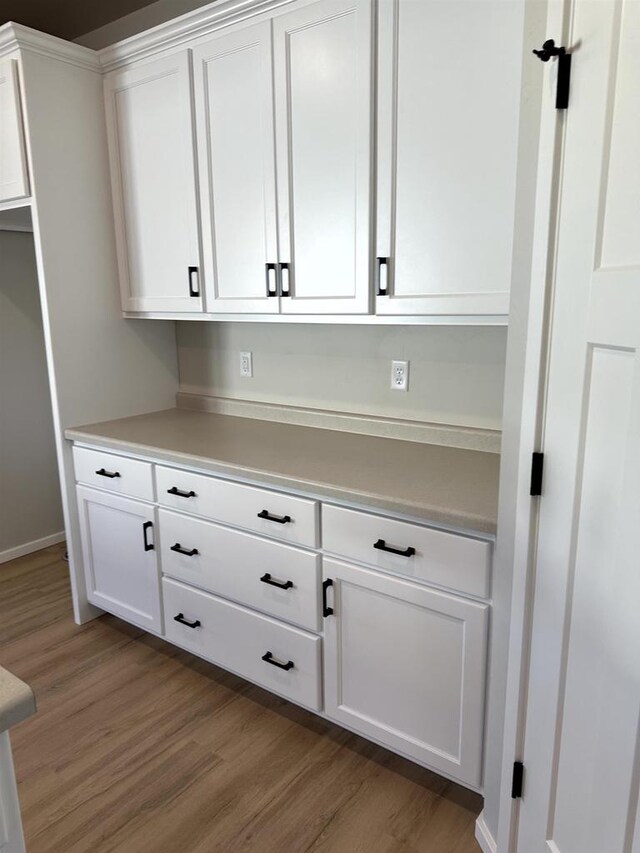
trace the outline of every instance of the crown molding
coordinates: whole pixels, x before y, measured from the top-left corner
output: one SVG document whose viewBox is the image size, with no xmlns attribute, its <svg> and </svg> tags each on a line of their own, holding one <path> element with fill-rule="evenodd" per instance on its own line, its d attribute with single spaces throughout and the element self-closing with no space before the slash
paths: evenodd
<svg viewBox="0 0 640 853">
<path fill-rule="evenodd" d="M 100 73 L 101 69 L 97 52 L 93 50 L 19 24 L 10 22 L 0 27 L 0 58 L 18 50 L 27 51 L 78 66 L 84 69 Z"/>
<path fill-rule="evenodd" d="M 185 14 L 116 43 L 97 52 L 102 70 L 107 72 L 130 63 L 151 57 L 165 50 L 178 47 L 196 38 L 207 35 L 221 28 L 291 4 L 294 0 L 222 0 Z"/>
</svg>

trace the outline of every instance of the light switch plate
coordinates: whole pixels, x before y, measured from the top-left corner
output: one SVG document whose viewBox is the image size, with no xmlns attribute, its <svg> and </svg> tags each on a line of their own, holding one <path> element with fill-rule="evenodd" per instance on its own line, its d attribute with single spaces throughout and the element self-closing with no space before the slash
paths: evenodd
<svg viewBox="0 0 640 853">
<path fill-rule="evenodd" d="M 391 390 L 408 391 L 409 369 L 409 361 L 392 361 L 391 378 Z"/>
</svg>

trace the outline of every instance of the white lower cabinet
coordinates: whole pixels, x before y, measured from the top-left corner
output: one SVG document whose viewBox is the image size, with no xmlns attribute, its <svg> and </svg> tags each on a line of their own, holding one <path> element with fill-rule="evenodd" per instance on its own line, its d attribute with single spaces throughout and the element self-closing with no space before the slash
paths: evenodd
<svg viewBox="0 0 640 853">
<path fill-rule="evenodd" d="M 321 638 L 315 636 L 206 593 L 165 578 L 163 582 L 164 611 L 167 639 L 199 655 L 271 690 L 314 710 L 321 709 Z"/>
<path fill-rule="evenodd" d="M 90 602 L 134 624 L 157 633 L 162 631 L 159 575 L 155 543 L 156 510 L 154 506 L 117 495 L 78 486 L 77 491 L 87 595 Z"/>
<path fill-rule="evenodd" d="M 415 760 L 476 787 L 481 783 L 486 641 L 489 606 L 432 590 L 414 583 L 325 558 L 323 571 L 326 587 L 326 612 L 324 661 L 325 711 L 329 717 Z"/>
</svg>

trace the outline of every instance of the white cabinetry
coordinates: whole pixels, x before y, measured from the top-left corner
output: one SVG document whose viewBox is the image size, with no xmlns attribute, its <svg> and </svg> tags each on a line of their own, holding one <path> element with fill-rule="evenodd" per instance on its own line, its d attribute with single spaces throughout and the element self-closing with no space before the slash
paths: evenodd
<svg viewBox="0 0 640 853">
<path fill-rule="evenodd" d="M 79 486 L 77 490 L 80 525 L 88 599 L 92 603 L 126 620 L 156 633 L 161 632 L 161 608 L 155 536 L 156 511 L 153 506 L 127 498 Z"/>
<path fill-rule="evenodd" d="M 280 261 L 284 263 L 283 287 L 282 312 L 295 314 L 368 313 L 370 309 L 372 97 L 372 0 L 324 0 L 273 18 L 274 38 Z"/>
<path fill-rule="evenodd" d="M 377 296 L 376 314 L 506 314 L 508 310 L 513 242 L 521 67 L 523 52 L 522 4 L 491 0 L 443 3 L 438 0 L 379 0 L 377 257 L 389 260 L 380 271 L 388 286 L 388 296 Z"/>
<path fill-rule="evenodd" d="M 106 105 L 117 243 L 123 311 L 192 312 L 202 310 L 192 102 L 189 52 L 185 51 L 109 74 L 105 80 Z"/>
<path fill-rule="evenodd" d="M 11 201 L 29 196 L 29 187 L 18 76 L 18 62 L 12 59 L 2 59 L 0 63 L 0 202 Z"/>
<path fill-rule="evenodd" d="M 325 558 L 323 576 L 333 585 L 326 593 L 333 611 L 325 620 L 325 708 L 327 715 L 407 756 L 472 785 L 480 785 L 484 707 L 485 650 L 489 606 L 432 590 L 414 583 Z"/>
<path fill-rule="evenodd" d="M 225 34 L 195 48 L 193 53 L 203 236 L 203 250 L 208 310 L 212 312 L 248 312 L 269 313 L 278 312 L 276 194 L 271 22 L 264 22 Z"/>
</svg>

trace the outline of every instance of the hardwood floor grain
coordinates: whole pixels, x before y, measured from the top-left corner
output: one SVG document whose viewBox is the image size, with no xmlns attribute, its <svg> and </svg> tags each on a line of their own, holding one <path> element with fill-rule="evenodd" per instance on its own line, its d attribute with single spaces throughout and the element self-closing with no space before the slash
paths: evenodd
<svg viewBox="0 0 640 853">
<path fill-rule="evenodd" d="M 482 802 L 477 796 L 279 698 L 107 615 L 81 627 L 73 623 L 67 572 L 62 544 L 0 566 L 0 663 L 31 684 L 37 695 L 39 713 L 11 731 L 28 853 L 321 853 L 478 853 L 473 826 Z"/>
</svg>

